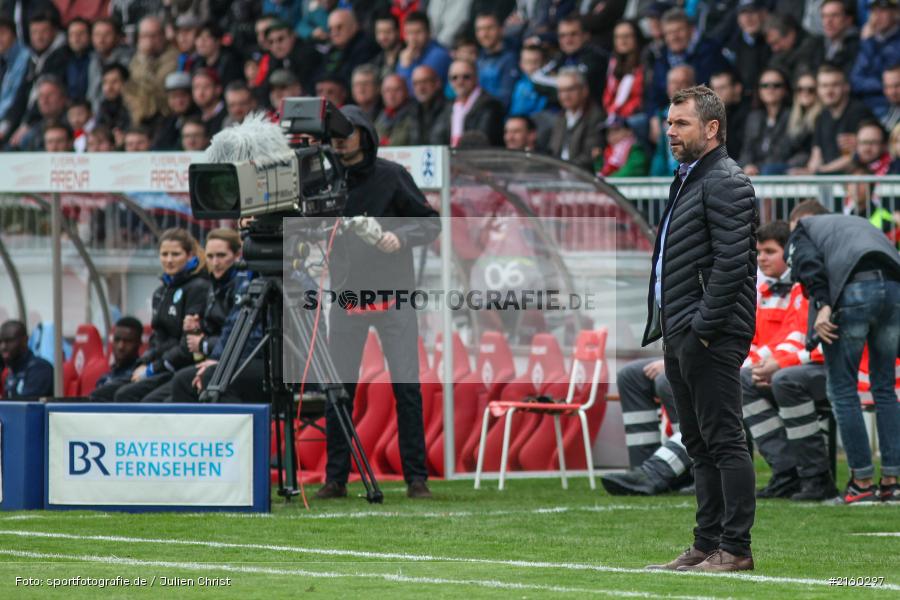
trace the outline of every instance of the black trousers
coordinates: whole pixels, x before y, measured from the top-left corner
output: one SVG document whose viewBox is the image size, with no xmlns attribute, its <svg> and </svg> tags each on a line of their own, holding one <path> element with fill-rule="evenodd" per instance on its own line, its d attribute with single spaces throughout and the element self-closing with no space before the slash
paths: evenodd
<svg viewBox="0 0 900 600">
<path fill-rule="evenodd" d="M 348 315 L 336 305 L 330 312 L 329 347 L 339 375 L 351 400 L 347 410 L 351 413 L 363 350 L 370 326 L 376 328 L 390 371 L 393 391 L 396 401 L 399 447 L 404 478 L 408 483 L 415 480 L 425 480 L 427 476 L 422 400 L 418 369 L 418 329 L 415 311 L 390 309 L 373 315 Z M 327 453 L 326 480 L 347 483 L 350 467 L 349 449 L 333 408 L 326 405 L 326 429 Z"/>
<path fill-rule="evenodd" d="M 153 392 L 167 384 L 172 377 L 172 373 L 164 372 L 144 379 L 137 382 L 113 382 L 95 389 L 90 396 L 91 401 L 100 402 L 133 403 L 156 400 L 144 400 Z"/>
<path fill-rule="evenodd" d="M 750 339 L 722 337 L 705 346 L 691 328 L 667 338 L 665 346 L 665 361 L 666 373 L 672 387 L 681 428 L 683 442 L 693 462 L 697 500 L 696 526 L 694 530 L 694 544 L 697 549 L 707 552 L 720 548 L 738 556 L 750 556 L 750 530 L 753 524 L 755 511 L 755 475 L 745 436 L 742 418 L 740 367 L 749 350 Z"/>
<path fill-rule="evenodd" d="M 268 397 L 261 392 L 263 379 L 265 375 L 263 359 L 254 359 L 248 365 L 230 384 L 220 398 L 219 403 L 265 403 L 269 401 Z M 197 371 L 197 367 L 192 366 L 177 371 L 169 384 L 169 398 L 164 401 L 183 403 L 199 401 L 199 392 L 191 385 Z M 204 390 L 211 380 L 218 365 L 206 369 L 201 379 Z"/>
</svg>

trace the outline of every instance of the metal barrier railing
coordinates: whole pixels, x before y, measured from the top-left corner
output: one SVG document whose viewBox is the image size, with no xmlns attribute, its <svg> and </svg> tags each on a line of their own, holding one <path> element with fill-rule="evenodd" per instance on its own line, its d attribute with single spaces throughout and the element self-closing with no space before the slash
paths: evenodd
<svg viewBox="0 0 900 600">
<path fill-rule="evenodd" d="M 761 223 L 778 219 L 787 219 L 794 206 L 803 200 L 814 199 L 819 201 L 833 212 L 853 212 L 869 217 L 880 207 L 891 213 L 900 212 L 900 176 L 766 176 L 751 178 L 760 202 Z M 664 210 L 672 180 L 668 178 L 623 178 L 607 180 L 630 200 L 652 227 L 658 226 Z"/>
</svg>

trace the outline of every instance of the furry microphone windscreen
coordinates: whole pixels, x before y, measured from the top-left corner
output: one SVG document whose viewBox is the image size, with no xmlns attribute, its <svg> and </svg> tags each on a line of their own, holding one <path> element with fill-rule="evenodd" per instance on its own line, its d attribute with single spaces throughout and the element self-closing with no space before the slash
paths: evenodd
<svg viewBox="0 0 900 600">
<path fill-rule="evenodd" d="M 265 113 L 257 112 L 247 116 L 242 124 L 223 129 L 213 137 L 205 155 L 206 162 L 213 163 L 242 162 L 252 160 L 258 167 L 265 167 L 289 161 L 293 156 L 293 152 L 288 144 L 280 125 L 272 122 Z"/>
</svg>

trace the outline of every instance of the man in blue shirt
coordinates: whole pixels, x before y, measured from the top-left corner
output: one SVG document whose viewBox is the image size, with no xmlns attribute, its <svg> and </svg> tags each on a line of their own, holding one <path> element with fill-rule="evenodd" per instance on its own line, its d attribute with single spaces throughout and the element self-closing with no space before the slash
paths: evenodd
<svg viewBox="0 0 900 600">
<path fill-rule="evenodd" d="M 475 35 L 480 47 L 479 56 L 477 62 L 480 86 L 491 95 L 503 102 L 504 107 L 508 107 L 512 96 L 513 90 L 519 75 L 516 53 L 504 47 L 503 32 L 497 15 L 491 12 L 477 15 L 475 23 Z"/>
<path fill-rule="evenodd" d="M 47 361 L 34 355 L 28 347 L 28 340 L 26 326 L 19 320 L 9 320 L 0 327 L 0 357 L 8 370 L 4 388 L 5 392 L 5 398 L 14 400 L 27 399 L 35 399 L 53 395 L 53 366 Z"/>
<path fill-rule="evenodd" d="M 441 77 L 442 85 L 446 84 L 448 71 L 451 63 L 450 53 L 442 46 L 430 38 L 430 26 L 427 16 L 420 12 L 414 12 L 407 17 L 403 25 L 404 35 L 406 46 L 400 53 L 396 67 L 396 73 L 402 76 L 407 82 L 411 93 L 413 92 L 412 81 L 412 73 L 418 66 L 425 65 L 430 67 Z"/>
</svg>

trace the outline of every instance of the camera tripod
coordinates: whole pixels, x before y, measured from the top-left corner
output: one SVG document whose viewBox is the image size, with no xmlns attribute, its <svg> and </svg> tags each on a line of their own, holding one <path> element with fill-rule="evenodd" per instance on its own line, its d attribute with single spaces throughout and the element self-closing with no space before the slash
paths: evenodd
<svg viewBox="0 0 900 600">
<path fill-rule="evenodd" d="M 308 360 L 311 379 L 320 389 L 324 397 L 320 413 L 330 404 L 366 490 L 366 498 L 371 503 L 382 503 L 383 496 L 356 431 L 347 407 L 349 398 L 326 346 L 314 352 L 312 346 L 315 317 L 313 311 L 300 309 L 284 310 L 284 287 L 280 277 L 263 277 L 252 280 L 233 330 L 227 341 L 217 368 L 207 388 L 201 396 L 201 401 L 216 402 L 231 383 L 247 366 L 252 359 L 261 353 L 265 366 L 262 390 L 270 398 L 275 426 L 278 494 L 288 500 L 299 493 L 296 471 L 297 460 L 294 439 L 294 386 L 284 382 L 283 356 L 286 339 L 292 360 Z M 241 363 L 242 355 L 257 324 L 263 324 L 264 336 Z M 291 331 L 299 333 L 288 340 L 284 336 L 284 316 L 290 319 Z M 304 411 L 310 421 L 309 411 Z"/>
</svg>

